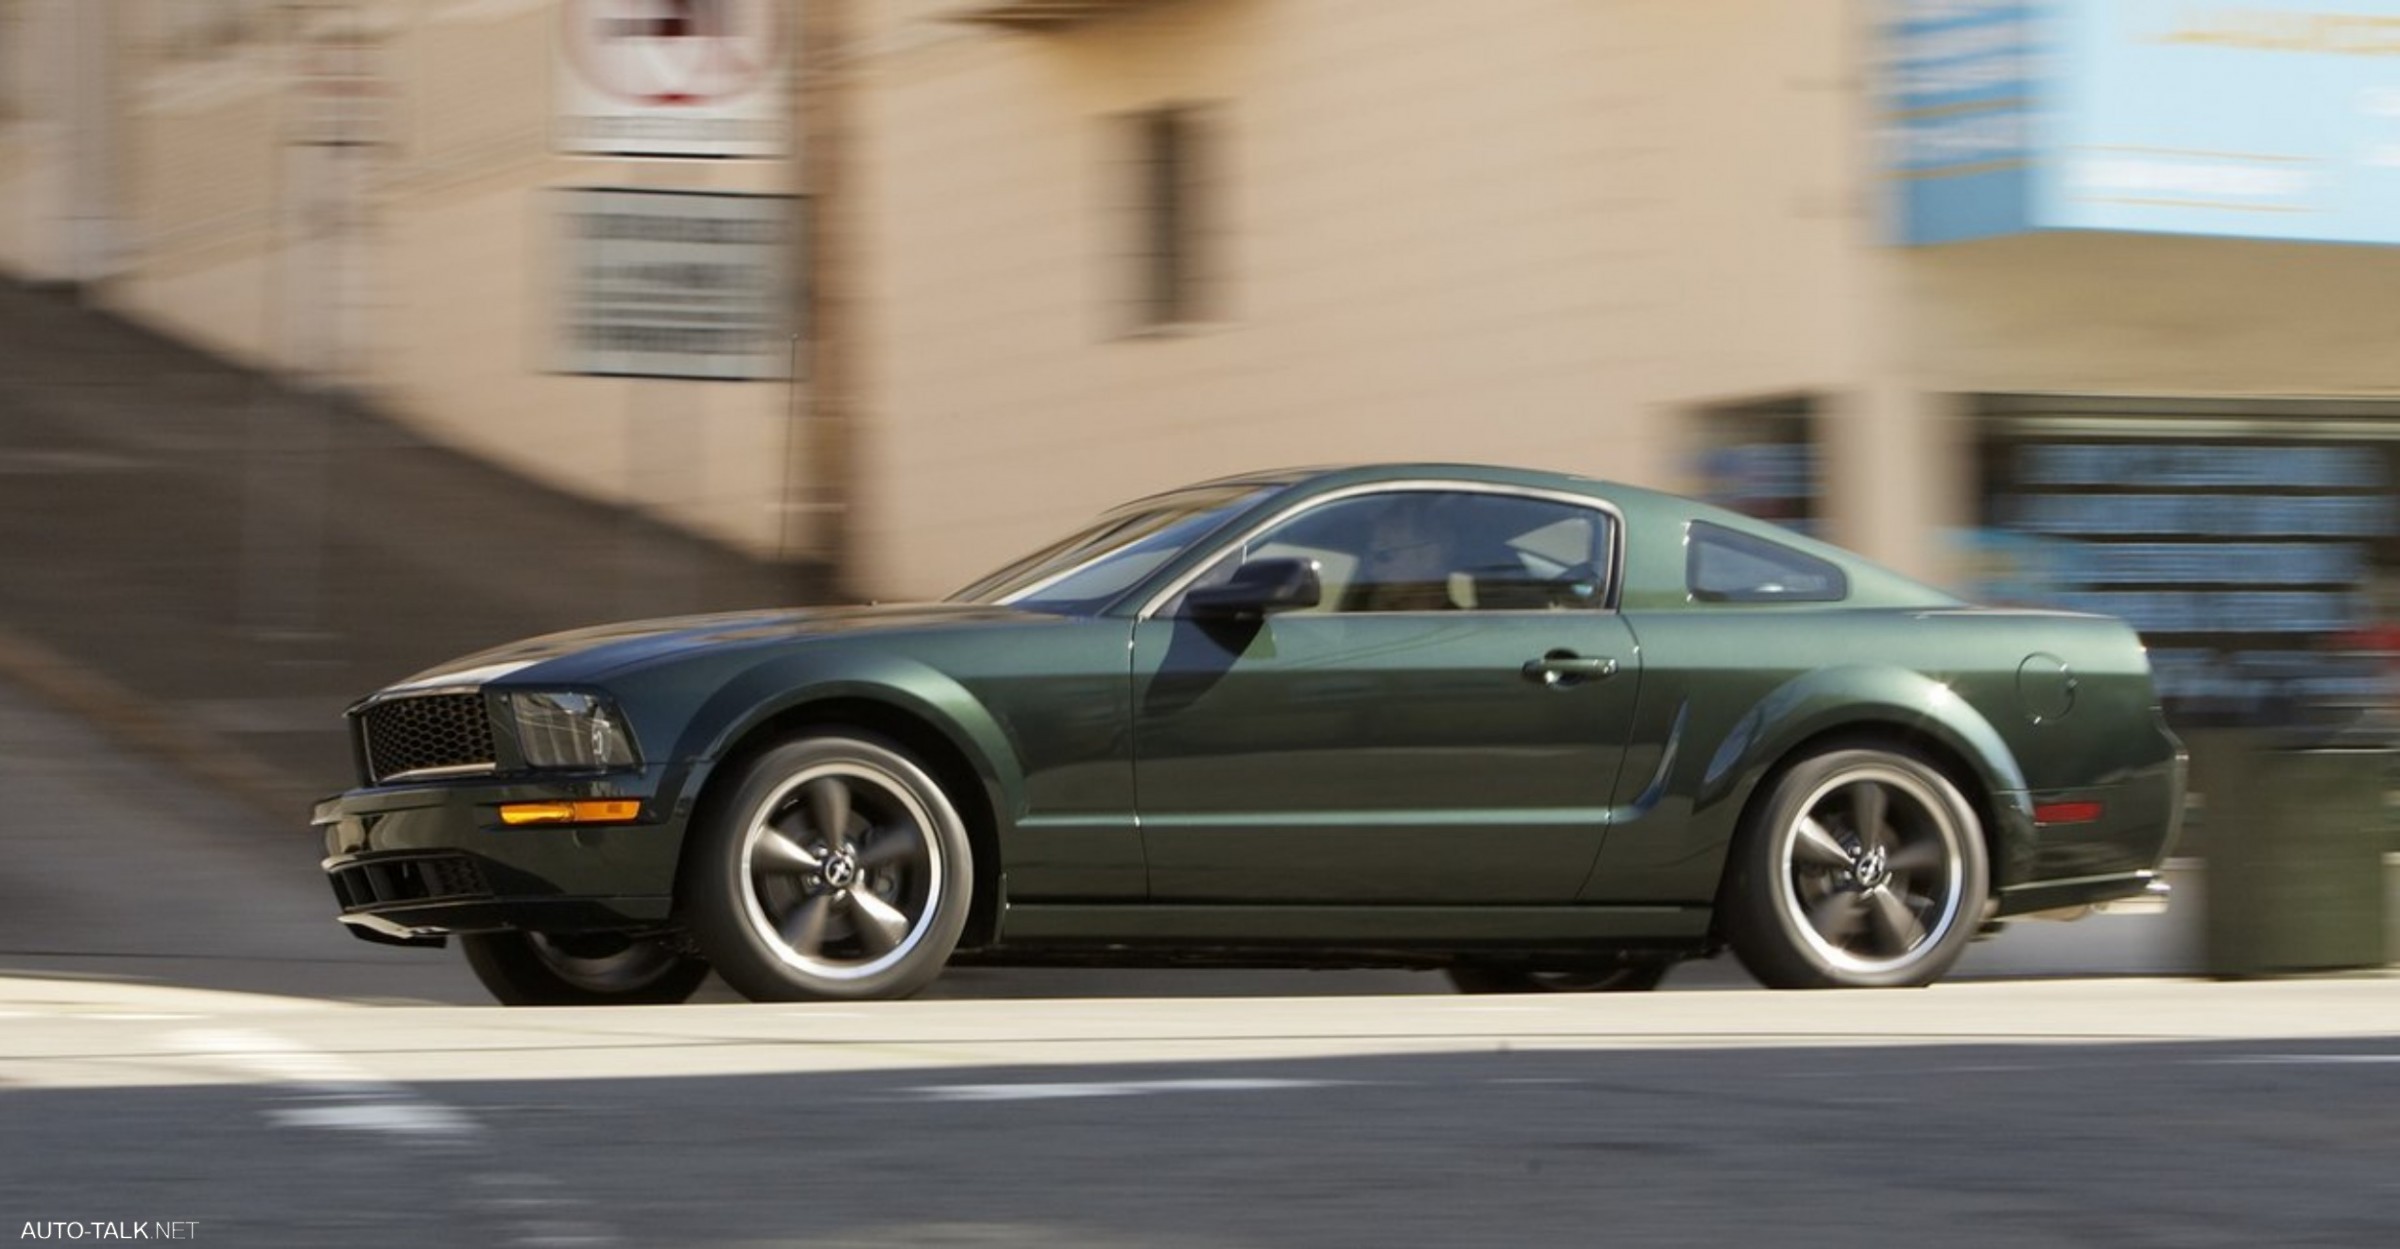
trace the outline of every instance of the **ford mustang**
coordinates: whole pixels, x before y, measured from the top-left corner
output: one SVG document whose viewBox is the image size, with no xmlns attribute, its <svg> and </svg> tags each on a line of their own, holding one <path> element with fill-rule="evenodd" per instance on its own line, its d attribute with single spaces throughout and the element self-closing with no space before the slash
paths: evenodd
<svg viewBox="0 0 2400 1249">
<path fill-rule="evenodd" d="M 360 784 L 315 809 L 342 923 L 365 940 L 460 948 L 485 987 L 508 1004 L 678 1002 L 711 972 L 754 1000 L 896 997 L 921 989 L 952 962 L 1430 967 L 1471 991 L 1649 988 L 1677 961 L 1730 950 L 1769 987 L 1916 986 L 1934 981 L 1995 920 L 2153 894 L 2180 816 L 2184 753 L 2161 719 L 2143 646 L 2108 617 L 1974 606 L 1798 533 L 1665 493 L 1548 472 L 1421 464 L 1265 473 L 1139 499 L 938 603 L 761 611 L 606 626 L 504 645 L 377 691 L 349 711 Z"/>
</svg>

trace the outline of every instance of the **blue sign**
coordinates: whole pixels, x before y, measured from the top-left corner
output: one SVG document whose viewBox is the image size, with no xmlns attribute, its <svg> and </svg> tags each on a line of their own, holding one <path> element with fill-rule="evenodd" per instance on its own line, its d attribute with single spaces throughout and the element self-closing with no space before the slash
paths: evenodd
<svg viewBox="0 0 2400 1249">
<path fill-rule="evenodd" d="M 2334 242 L 2400 243 L 2400 3 L 2392 0 L 1906 0 L 1892 29 L 1890 172 L 1899 188 L 1899 234 L 1906 243 L 1935 243 L 2034 229 L 2134 231 Z"/>
<path fill-rule="evenodd" d="M 2031 229 L 2033 134 L 2036 98 L 2034 27 L 2026 0 L 1906 0 L 1894 29 L 1888 94 L 1892 110 L 1887 167 L 1903 189 L 1900 205 L 1903 240 L 1913 243 L 1946 242 Z"/>
</svg>

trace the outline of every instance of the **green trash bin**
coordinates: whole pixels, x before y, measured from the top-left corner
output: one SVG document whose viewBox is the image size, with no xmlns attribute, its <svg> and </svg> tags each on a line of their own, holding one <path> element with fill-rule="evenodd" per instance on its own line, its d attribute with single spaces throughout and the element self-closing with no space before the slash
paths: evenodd
<svg viewBox="0 0 2400 1249">
<path fill-rule="evenodd" d="M 2388 747 L 2278 746 L 2266 735 L 2244 735 L 2239 743 L 2216 743 L 2211 776 L 2193 777 L 2204 793 L 2207 966 L 2218 978 L 2250 978 L 2383 966 L 2388 960 L 2383 859 L 2387 830 L 2384 800 L 2395 752 Z"/>
</svg>

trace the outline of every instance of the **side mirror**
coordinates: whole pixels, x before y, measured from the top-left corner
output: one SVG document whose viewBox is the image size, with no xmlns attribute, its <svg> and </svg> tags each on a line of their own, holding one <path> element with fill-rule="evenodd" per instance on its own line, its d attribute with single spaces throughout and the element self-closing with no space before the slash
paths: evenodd
<svg viewBox="0 0 2400 1249">
<path fill-rule="evenodd" d="M 1270 558 L 1248 562 L 1238 566 L 1224 584 L 1192 589 L 1184 597 L 1184 614 L 1196 619 L 1221 621 L 1259 618 L 1273 613 L 1317 606 L 1323 596 L 1317 561 L 1288 558 Z"/>
</svg>

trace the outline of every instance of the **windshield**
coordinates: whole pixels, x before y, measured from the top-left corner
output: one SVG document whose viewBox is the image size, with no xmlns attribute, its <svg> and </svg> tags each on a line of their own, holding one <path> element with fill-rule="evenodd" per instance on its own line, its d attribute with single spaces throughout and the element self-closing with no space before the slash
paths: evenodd
<svg viewBox="0 0 2400 1249">
<path fill-rule="evenodd" d="M 1035 611 L 1080 615 L 1101 609 L 1200 540 L 1267 491 L 1263 486 L 1249 484 L 1192 488 L 1139 501 L 1109 513 L 1082 530 L 977 581 L 952 596 L 952 601 L 1003 604 Z"/>
</svg>

